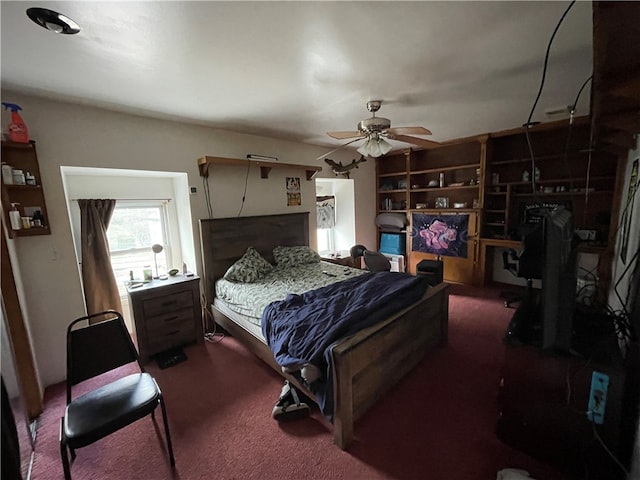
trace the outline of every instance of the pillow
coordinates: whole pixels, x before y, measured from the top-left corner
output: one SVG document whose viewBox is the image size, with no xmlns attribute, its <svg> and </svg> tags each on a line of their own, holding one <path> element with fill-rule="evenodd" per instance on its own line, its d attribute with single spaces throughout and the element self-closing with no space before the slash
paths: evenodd
<svg viewBox="0 0 640 480">
<path fill-rule="evenodd" d="M 405 214 L 391 213 L 381 213 L 376 216 L 375 222 L 378 227 L 384 229 L 395 231 L 402 231 L 406 227 L 407 223 L 407 218 Z"/>
<path fill-rule="evenodd" d="M 245 283 L 251 283 L 255 282 L 267 274 L 274 267 L 266 260 L 253 247 L 249 247 L 244 255 L 231 266 L 224 275 L 224 278 L 230 281 Z"/>
<path fill-rule="evenodd" d="M 273 249 L 273 254 L 275 262 L 278 266 L 293 266 L 303 264 L 320 263 L 320 255 L 314 250 L 307 246 L 294 246 L 290 247 L 278 246 Z"/>
</svg>

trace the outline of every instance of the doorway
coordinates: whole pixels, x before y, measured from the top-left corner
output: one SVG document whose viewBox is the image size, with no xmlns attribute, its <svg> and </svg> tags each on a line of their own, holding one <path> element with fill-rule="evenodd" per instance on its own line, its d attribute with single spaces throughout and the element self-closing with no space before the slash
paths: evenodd
<svg viewBox="0 0 640 480">
<path fill-rule="evenodd" d="M 341 257 L 350 256 L 349 250 L 355 243 L 355 200 L 354 183 L 353 179 L 325 178 L 318 178 L 316 182 L 316 198 L 334 197 L 334 223 L 332 227 L 326 228 L 318 228 L 317 235 L 317 249 L 320 256 Z"/>
</svg>

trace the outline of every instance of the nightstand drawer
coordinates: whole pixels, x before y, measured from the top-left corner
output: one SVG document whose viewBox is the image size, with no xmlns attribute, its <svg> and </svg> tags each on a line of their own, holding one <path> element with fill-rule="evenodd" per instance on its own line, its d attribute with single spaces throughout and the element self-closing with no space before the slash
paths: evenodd
<svg viewBox="0 0 640 480">
<path fill-rule="evenodd" d="M 192 291 L 188 290 L 160 297 L 149 299 L 144 301 L 143 304 L 144 315 L 149 319 L 154 316 L 187 308 L 193 308 L 193 296 Z"/>
<path fill-rule="evenodd" d="M 193 309 L 190 305 L 186 308 L 175 311 L 169 311 L 147 318 L 146 325 L 147 335 L 152 336 L 154 332 L 158 330 L 175 328 L 177 326 L 183 323 L 193 325 L 194 322 Z"/>
<path fill-rule="evenodd" d="M 147 345 L 150 353 L 154 353 L 187 343 L 197 341 L 197 337 L 195 331 L 193 323 L 183 324 L 168 325 L 162 329 L 148 330 Z"/>
</svg>

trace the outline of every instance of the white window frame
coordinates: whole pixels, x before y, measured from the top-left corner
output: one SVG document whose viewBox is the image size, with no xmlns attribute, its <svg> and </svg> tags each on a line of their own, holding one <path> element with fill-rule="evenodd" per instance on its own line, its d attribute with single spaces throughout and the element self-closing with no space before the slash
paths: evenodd
<svg viewBox="0 0 640 480">
<path fill-rule="evenodd" d="M 171 254 L 171 249 L 167 201 L 163 200 L 117 200 L 114 215 L 117 210 L 150 208 L 159 209 L 160 217 L 160 226 L 162 234 L 162 242 L 164 258 L 166 258 L 166 265 L 170 264 Z M 126 290 L 125 281 L 129 279 L 129 272 L 121 273 L 119 269 L 114 268 L 114 263 L 113 259 L 119 256 L 141 253 L 150 253 L 149 256 L 154 276 L 156 275 L 154 261 L 153 263 L 154 256 L 151 250 L 151 246 L 134 248 L 123 250 L 112 250 L 110 244 L 110 252 L 112 267 L 118 285 L 121 301 L 128 301 L 128 295 Z M 143 274 L 141 266 L 137 266 L 132 269 L 135 278 L 142 278 Z"/>
<path fill-rule="evenodd" d="M 328 250 L 322 250 L 318 247 L 318 253 L 321 255 L 328 255 L 335 252 L 335 227 L 325 229 L 319 228 L 317 230 L 317 240 L 318 246 L 320 243 L 320 239 L 324 238 L 326 243 L 328 247 Z"/>
</svg>

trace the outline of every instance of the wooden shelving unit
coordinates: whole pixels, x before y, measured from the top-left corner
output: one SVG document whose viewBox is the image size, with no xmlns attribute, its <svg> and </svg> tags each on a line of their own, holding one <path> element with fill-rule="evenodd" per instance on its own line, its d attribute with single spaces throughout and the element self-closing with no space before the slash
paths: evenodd
<svg viewBox="0 0 640 480">
<path fill-rule="evenodd" d="M 408 225 L 421 214 L 432 215 L 448 214 L 469 216 L 469 231 L 464 233 L 470 237 L 467 258 L 443 257 L 445 276 L 446 281 L 457 283 L 471 283 L 474 272 L 474 266 L 477 256 L 477 220 L 482 202 L 483 191 L 482 187 L 487 135 L 461 139 L 423 150 L 408 150 L 376 159 L 377 197 L 377 213 L 397 213 L 407 216 Z M 406 234 L 407 268 L 409 272 L 415 273 L 417 264 L 422 260 L 436 258 L 433 254 L 411 251 L 411 239 L 408 228 Z M 436 200 L 440 197 L 447 197 L 449 208 L 436 208 Z M 440 175 L 444 176 L 444 186 L 440 186 Z M 463 204 L 464 208 L 454 208 L 454 204 Z M 385 232 L 379 228 L 379 233 Z"/>
<path fill-rule="evenodd" d="M 310 180 L 314 178 L 317 173 L 322 170 L 322 166 L 315 166 L 277 162 L 273 162 L 219 157 L 206 156 L 198 159 L 198 166 L 201 177 L 208 177 L 210 165 L 223 165 L 242 166 L 246 168 L 249 163 L 260 168 L 261 178 L 268 178 L 270 171 L 274 168 L 293 169 L 304 170 L 306 174 L 306 180 Z"/>
<path fill-rule="evenodd" d="M 36 152 L 35 142 L 21 143 L 2 141 L 2 162 L 7 164 L 16 169 L 20 169 L 24 172 L 30 172 L 35 178 L 35 185 L 26 185 L 6 184 L 2 181 L 2 201 L 4 220 L 6 222 L 9 238 L 43 235 L 51 234 L 38 160 Z M 39 210 L 44 218 L 44 225 L 36 227 L 24 228 L 17 230 L 12 230 L 9 214 L 12 203 L 16 203 L 22 217 L 29 216 L 32 211 Z"/>
<path fill-rule="evenodd" d="M 617 163 L 611 154 L 601 151 L 593 151 L 589 148 L 591 124 L 586 116 L 574 120 L 574 124 L 570 128 L 568 120 L 552 122 L 531 128 L 529 132 L 534 155 L 535 166 L 540 170 L 539 178 L 533 183 L 532 161 L 524 128 L 490 134 L 485 174 L 483 216 L 481 234 L 483 238 L 519 240 L 523 209 L 526 204 L 565 204 L 572 210 L 575 229 L 597 230 L 599 244 L 606 244 L 609 234 L 617 175 Z M 523 180 L 524 171 L 528 172 L 529 180 Z"/>
<path fill-rule="evenodd" d="M 426 150 L 407 150 L 400 153 L 379 158 L 376 165 L 378 186 L 377 190 L 378 204 L 378 212 L 407 212 L 416 208 L 416 204 L 426 204 L 428 208 L 435 208 L 435 198 L 440 197 L 448 197 L 450 206 L 454 203 L 466 203 L 468 208 L 472 207 L 475 199 L 477 206 L 481 205 L 481 189 L 484 160 L 484 143 L 487 137 L 482 136 L 465 139 L 459 142 L 452 142 Z M 439 186 L 439 174 L 444 174 L 445 179 L 443 188 Z"/>
</svg>

